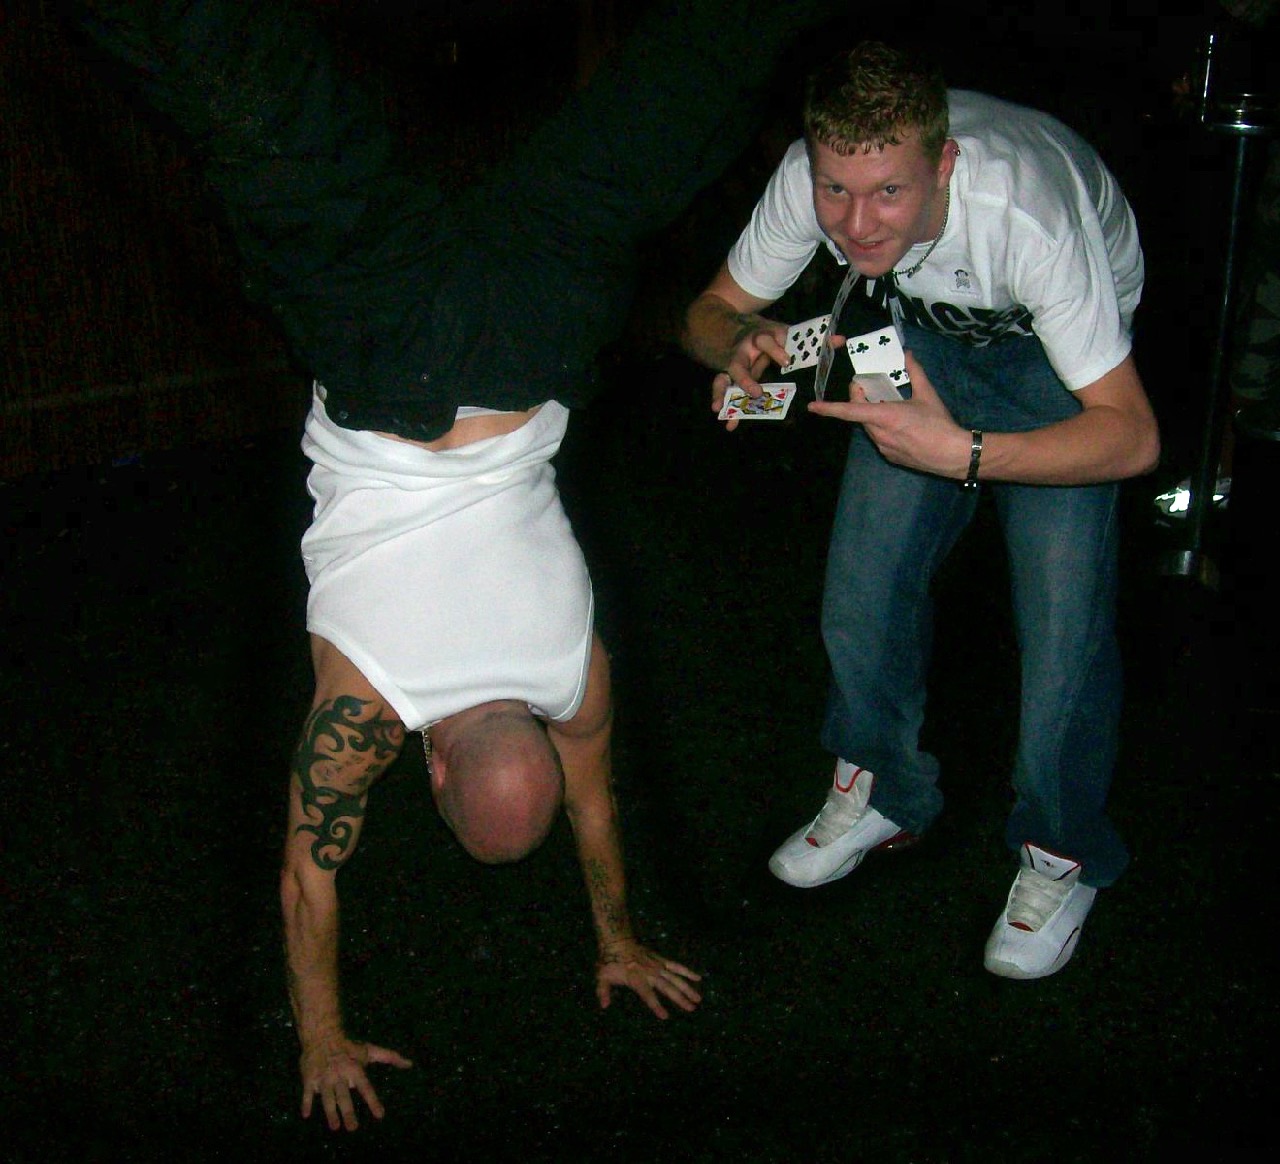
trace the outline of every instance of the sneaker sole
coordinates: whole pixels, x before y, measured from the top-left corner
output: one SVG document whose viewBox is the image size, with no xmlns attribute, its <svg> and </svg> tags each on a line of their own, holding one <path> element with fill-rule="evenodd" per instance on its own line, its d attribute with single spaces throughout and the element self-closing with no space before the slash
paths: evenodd
<svg viewBox="0 0 1280 1164">
<path fill-rule="evenodd" d="M 769 863 L 769 868 L 773 875 L 786 884 L 798 888 L 815 888 L 838 880 L 855 870 L 865 857 L 872 853 L 881 852 L 896 852 L 913 846 L 921 839 L 916 835 L 903 831 L 864 851 L 855 853 L 842 864 L 826 876 L 818 880 L 794 880 L 776 866 L 772 859 Z"/>
</svg>

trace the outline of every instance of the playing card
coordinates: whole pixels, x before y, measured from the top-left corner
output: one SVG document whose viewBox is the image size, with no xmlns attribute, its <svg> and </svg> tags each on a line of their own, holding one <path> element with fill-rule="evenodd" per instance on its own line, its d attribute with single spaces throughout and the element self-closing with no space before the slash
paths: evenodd
<svg viewBox="0 0 1280 1164">
<path fill-rule="evenodd" d="M 830 314 L 816 317 L 794 325 L 788 331 L 785 347 L 790 361 L 781 369 L 787 373 L 812 366 L 818 363 L 830 324 Z"/>
<path fill-rule="evenodd" d="M 855 374 L 854 381 L 862 387 L 868 402 L 874 402 L 902 401 L 903 397 L 888 373 L 873 372 Z"/>
<path fill-rule="evenodd" d="M 814 377 L 814 393 L 816 401 L 823 401 L 828 380 L 833 363 L 834 351 L 830 344 L 823 343 Z M 837 293 L 830 317 L 838 321 L 853 287 L 859 278 L 856 267 L 850 266 Z"/>
<path fill-rule="evenodd" d="M 730 386 L 719 414 L 720 420 L 784 420 L 796 391 L 796 385 L 784 383 L 767 383 L 761 385 L 763 393 L 759 398 L 752 397 L 736 385 Z"/>
<path fill-rule="evenodd" d="M 905 367 L 905 356 L 896 330 L 892 325 L 846 340 L 846 348 L 853 366 L 855 378 L 866 386 L 865 376 L 869 374 L 882 374 L 888 377 L 889 383 L 899 389 L 909 383 Z M 902 399 L 901 393 L 889 399 Z"/>
</svg>

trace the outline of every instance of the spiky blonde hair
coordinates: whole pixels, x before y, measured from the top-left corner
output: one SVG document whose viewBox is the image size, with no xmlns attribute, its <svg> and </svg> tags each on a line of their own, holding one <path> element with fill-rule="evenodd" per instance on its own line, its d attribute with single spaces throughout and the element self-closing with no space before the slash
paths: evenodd
<svg viewBox="0 0 1280 1164">
<path fill-rule="evenodd" d="M 908 135 L 917 134 L 928 155 L 935 161 L 940 157 L 949 129 L 946 85 L 940 71 L 880 42 L 865 41 L 846 51 L 842 51 L 818 67 L 808 78 L 804 111 L 804 128 L 811 146 L 818 143 L 843 156 L 880 149 L 889 144 L 900 144 Z"/>
</svg>

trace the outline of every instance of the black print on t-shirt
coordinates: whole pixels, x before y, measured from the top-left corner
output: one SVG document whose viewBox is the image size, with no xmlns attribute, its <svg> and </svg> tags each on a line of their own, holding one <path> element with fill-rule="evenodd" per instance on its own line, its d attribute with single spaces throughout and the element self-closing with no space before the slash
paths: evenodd
<svg viewBox="0 0 1280 1164">
<path fill-rule="evenodd" d="M 880 309 L 887 309 L 890 294 L 896 295 L 903 323 L 918 326 L 926 330 L 951 336 L 975 346 L 985 346 L 1005 338 L 1034 336 L 1031 312 L 1021 304 L 1002 309 L 966 307 L 940 301 L 928 306 L 923 300 L 904 294 L 893 279 L 881 278 L 864 282 L 864 293 L 869 304 Z"/>
</svg>

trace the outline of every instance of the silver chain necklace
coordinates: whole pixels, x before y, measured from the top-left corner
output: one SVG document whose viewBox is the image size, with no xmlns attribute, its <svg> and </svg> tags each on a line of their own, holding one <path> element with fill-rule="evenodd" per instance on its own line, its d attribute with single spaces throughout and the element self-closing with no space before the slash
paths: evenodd
<svg viewBox="0 0 1280 1164">
<path fill-rule="evenodd" d="M 893 270 L 891 273 L 896 277 L 909 278 L 915 275 L 934 251 L 946 229 L 949 220 L 950 198 L 950 185 L 947 186 L 943 222 L 939 231 L 931 241 L 928 248 L 922 257 L 908 269 L 904 271 Z"/>
</svg>

